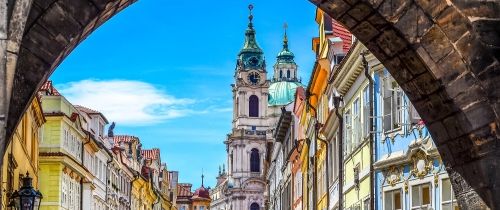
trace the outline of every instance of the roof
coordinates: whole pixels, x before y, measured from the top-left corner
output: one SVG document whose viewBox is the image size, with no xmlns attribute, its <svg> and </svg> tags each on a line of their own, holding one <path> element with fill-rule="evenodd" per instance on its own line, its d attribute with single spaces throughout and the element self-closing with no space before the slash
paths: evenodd
<svg viewBox="0 0 500 210">
<path fill-rule="evenodd" d="M 271 106 L 277 106 L 286 105 L 294 101 L 295 97 L 295 93 L 297 88 L 303 86 L 302 84 L 298 82 L 286 81 L 281 81 L 279 82 L 275 82 L 271 84 L 269 88 L 269 92 L 268 105 Z"/>
<path fill-rule="evenodd" d="M 177 186 L 177 196 L 191 197 L 194 194 L 191 191 L 192 184 L 186 183 L 179 183 Z"/>
<path fill-rule="evenodd" d="M 143 155 L 146 159 L 150 159 L 155 160 L 160 158 L 160 150 L 157 148 L 152 148 L 154 149 L 149 149 L 141 150 L 142 157 Z"/>
<path fill-rule="evenodd" d="M 210 199 L 209 190 L 202 185 L 202 186 L 197 189 L 193 195 L 193 199 L 201 198 L 202 199 Z"/>
<path fill-rule="evenodd" d="M 134 136 L 126 135 L 114 135 L 113 138 L 113 140 L 115 144 L 120 144 L 118 143 L 123 142 L 127 143 L 135 141 L 139 141 L 139 138 Z"/>
<path fill-rule="evenodd" d="M 100 115 L 106 123 L 109 123 L 106 117 L 100 112 L 89 108 L 81 105 L 74 105 L 75 108 L 82 112 L 89 114 L 89 115 L 92 114 Z"/>
<path fill-rule="evenodd" d="M 47 80 L 40 88 L 39 91 L 41 91 L 45 92 L 46 95 L 55 96 L 61 96 L 61 95 L 53 85 L 52 81 L 51 80 Z"/>
</svg>

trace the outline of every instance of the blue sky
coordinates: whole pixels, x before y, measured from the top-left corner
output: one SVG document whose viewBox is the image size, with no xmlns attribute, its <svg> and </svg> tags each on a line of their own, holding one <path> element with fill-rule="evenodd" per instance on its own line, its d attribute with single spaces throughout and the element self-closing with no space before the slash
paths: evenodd
<svg viewBox="0 0 500 210">
<path fill-rule="evenodd" d="M 98 29 L 74 50 L 58 68 L 51 77 L 58 89 L 74 104 L 80 104 L 103 112 L 109 120 L 118 122 L 114 134 L 126 134 L 138 136 L 146 149 L 156 147 L 161 149 L 162 161 L 167 163 L 169 170 L 177 170 L 180 174 L 180 182 L 190 182 L 197 188 L 201 183 L 201 172 L 204 171 L 206 185 L 214 187 L 218 166 L 226 162 L 226 155 L 224 141 L 231 128 L 232 104 L 230 85 L 233 81 L 233 76 L 236 56 L 243 43 L 245 30 L 247 26 L 248 4 L 254 3 L 254 25 L 257 31 L 257 40 L 265 52 L 269 72 L 274 64 L 276 55 L 282 47 L 283 24 L 287 21 L 290 47 L 295 54 L 301 76 L 306 85 L 314 62 L 314 55 L 311 49 L 311 40 L 317 33 L 317 26 L 314 20 L 316 7 L 306 0 L 256 0 L 252 1 L 206 0 L 179 1 L 165 0 L 140 0 L 114 17 Z"/>
</svg>

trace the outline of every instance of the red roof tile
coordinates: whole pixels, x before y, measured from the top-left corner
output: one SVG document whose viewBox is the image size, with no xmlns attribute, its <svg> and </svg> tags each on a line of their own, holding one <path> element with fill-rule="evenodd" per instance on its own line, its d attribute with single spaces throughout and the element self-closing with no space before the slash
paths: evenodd
<svg viewBox="0 0 500 210">
<path fill-rule="evenodd" d="M 51 80 L 47 80 L 40 88 L 39 91 L 44 92 L 45 95 L 56 96 L 61 96 L 61 95 L 53 85 L 53 84 Z"/>
<path fill-rule="evenodd" d="M 160 150 L 157 148 L 152 148 L 154 149 L 149 149 L 141 150 L 142 157 L 143 155 L 145 158 L 155 160 L 160 158 Z"/>
<path fill-rule="evenodd" d="M 177 195 L 180 196 L 190 197 L 194 194 L 191 191 L 192 184 L 184 183 L 179 183 L 177 186 L 178 190 L 177 191 Z"/>
<path fill-rule="evenodd" d="M 121 142 L 123 142 L 127 143 L 135 141 L 139 141 L 139 138 L 134 136 L 126 135 L 115 135 L 113 136 L 113 140 L 115 144 L 116 145 L 117 145 Z"/>
</svg>

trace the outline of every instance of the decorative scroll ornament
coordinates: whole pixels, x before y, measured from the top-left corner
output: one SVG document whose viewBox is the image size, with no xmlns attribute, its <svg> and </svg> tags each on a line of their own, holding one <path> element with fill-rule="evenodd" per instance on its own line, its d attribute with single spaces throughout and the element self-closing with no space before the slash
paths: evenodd
<svg viewBox="0 0 500 210">
<path fill-rule="evenodd" d="M 401 181 L 401 170 L 400 168 L 395 166 L 391 166 L 388 170 L 386 176 L 387 183 L 391 185 L 393 187 L 399 182 Z"/>
<path fill-rule="evenodd" d="M 407 195 L 408 191 L 408 181 L 407 179 L 404 183 L 404 191 Z"/>
<path fill-rule="evenodd" d="M 419 178 L 420 179 L 424 178 L 431 170 L 432 168 L 432 162 L 427 154 L 420 150 L 411 157 L 413 163 L 413 167 L 411 171 L 414 176 Z"/>
</svg>

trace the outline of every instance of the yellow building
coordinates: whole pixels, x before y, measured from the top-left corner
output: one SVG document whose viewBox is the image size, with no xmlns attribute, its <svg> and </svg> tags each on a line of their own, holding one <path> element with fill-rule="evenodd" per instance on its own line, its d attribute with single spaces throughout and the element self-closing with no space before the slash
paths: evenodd
<svg viewBox="0 0 500 210">
<path fill-rule="evenodd" d="M 39 160 L 38 152 L 41 130 L 42 126 L 45 122 L 40 102 L 38 97 L 35 97 L 22 117 L 20 122 L 7 146 L 5 156 L 3 157 L 3 161 L 0 190 L 1 196 L 1 205 L 2 209 L 7 209 L 6 207 L 9 203 L 7 194 L 19 189 L 20 178 L 28 173 L 33 179 L 33 185 L 35 189 L 39 188 L 38 174 L 39 172 L 38 158 Z"/>
<path fill-rule="evenodd" d="M 84 202 L 92 202 L 84 198 L 91 199 L 90 191 L 82 191 L 83 184 L 90 184 L 93 176 L 83 165 L 83 145 L 86 138 L 86 134 L 82 128 L 81 118 L 77 109 L 56 91 L 49 80 L 40 90 L 42 105 L 46 121 L 43 127 L 43 136 L 40 144 L 39 157 L 40 170 L 39 173 L 39 179 L 44 181 L 39 183 L 40 189 L 43 196 L 41 204 L 41 209 L 53 210 L 56 209 L 79 209 Z"/>
<path fill-rule="evenodd" d="M 306 91 L 308 106 L 306 106 L 306 136 L 312 141 L 309 146 L 310 154 L 314 155 L 314 163 L 310 163 L 315 170 L 312 174 L 316 174 L 314 178 L 316 187 L 313 193 L 313 201 L 316 205 L 316 209 L 322 210 L 328 208 L 329 194 L 329 188 L 327 172 L 329 166 L 327 162 L 327 155 L 328 147 L 326 139 L 319 131 L 322 125 L 324 125 L 329 115 L 328 108 L 328 99 L 325 94 L 325 90 L 327 86 L 330 75 L 331 67 L 328 57 L 330 42 L 329 38 L 331 31 L 327 29 L 331 26 L 331 22 L 327 22 L 325 17 L 322 11 L 318 9 L 316 15 L 315 19 L 319 26 L 319 37 L 313 38 L 312 43 L 312 48 L 316 55 L 317 59 L 313 68 L 313 71 Z"/>
</svg>

